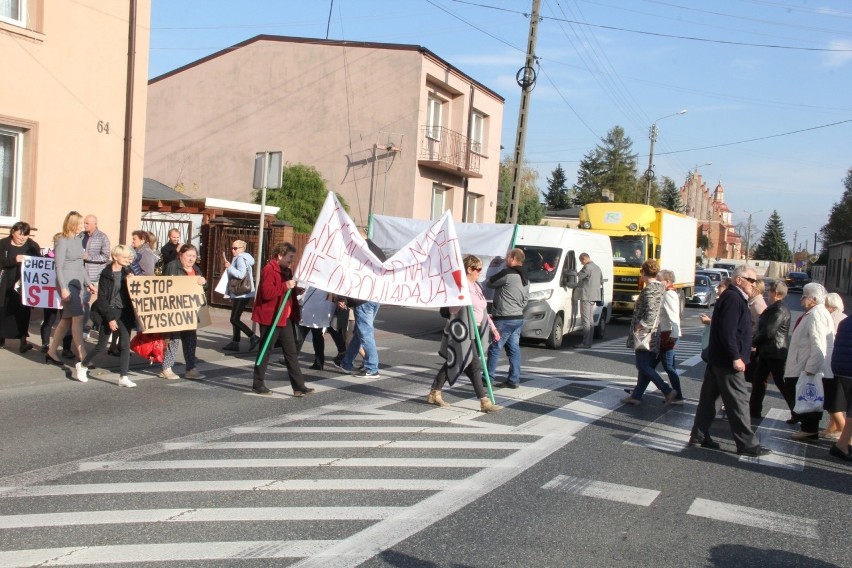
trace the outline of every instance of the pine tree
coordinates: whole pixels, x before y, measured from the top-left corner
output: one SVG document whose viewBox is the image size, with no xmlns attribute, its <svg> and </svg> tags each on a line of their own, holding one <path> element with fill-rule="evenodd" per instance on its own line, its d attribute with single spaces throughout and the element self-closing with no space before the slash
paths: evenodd
<svg viewBox="0 0 852 568">
<path fill-rule="evenodd" d="M 548 186 L 547 192 L 545 195 L 545 203 L 548 210 L 558 210 L 570 208 L 573 204 L 566 183 L 567 179 L 564 170 L 559 163 L 556 168 L 551 172 L 552 178 L 547 178 Z"/>
<path fill-rule="evenodd" d="M 663 176 L 663 187 L 660 199 L 660 206 L 671 211 L 682 213 L 684 212 L 684 207 L 681 199 L 679 190 L 672 179 Z"/>
<path fill-rule="evenodd" d="M 852 240 L 852 169 L 851 167 L 843 181 L 845 189 L 839 201 L 833 205 L 829 216 L 828 223 L 821 228 L 821 234 L 824 250 L 830 244 L 848 240 Z"/>
<path fill-rule="evenodd" d="M 768 260 L 784 262 L 792 262 L 792 254 L 789 248 L 785 234 L 783 224 L 776 210 L 772 214 L 768 219 L 761 239 L 755 251 L 754 258 L 764 260 Z"/>
<path fill-rule="evenodd" d="M 585 155 L 579 166 L 577 176 L 578 180 L 574 187 L 575 193 L 575 206 L 591 202 L 600 201 L 603 189 L 613 191 L 615 201 L 624 202 L 644 202 L 644 190 L 641 190 L 637 173 L 637 156 L 632 151 L 632 142 L 620 126 L 614 126 L 595 148 Z"/>
<path fill-rule="evenodd" d="M 525 165 L 521 170 L 519 187 L 520 193 L 517 220 L 518 224 L 527 225 L 538 225 L 545 214 L 545 209 L 540 200 L 540 194 L 537 187 L 538 173 Z M 502 198 L 497 210 L 496 222 L 501 223 L 507 222 L 510 196 L 512 186 L 511 182 L 512 160 L 507 155 L 500 163 L 500 187 L 502 191 Z"/>
</svg>

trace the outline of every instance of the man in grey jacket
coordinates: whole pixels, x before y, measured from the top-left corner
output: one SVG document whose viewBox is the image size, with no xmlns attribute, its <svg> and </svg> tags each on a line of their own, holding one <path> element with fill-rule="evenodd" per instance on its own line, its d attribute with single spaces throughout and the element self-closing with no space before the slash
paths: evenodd
<svg viewBox="0 0 852 568">
<path fill-rule="evenodd" d="M 601 269 L 593 262 L 588 254 L 584 252 L 578 257 L 583 267 L 578 273 L 579 286 L 575 289 L 578 298 L 583 329 L 583 340 L 579 347 L 589 349 L 592 345 L 594 330 L 594 312 L 596 303 L 602 300 L 601 294 L 603 279 Z"/>
<path fill-rule="evenodd" d="M 515 248 L 507 252 L 506 268 L 491 276 L 486 282 L 486 286 L 495 290 L 493 299 L 492 318 L 501 338 L 489 346 L 487 362 L 489 377 L 493 380 L 501 348 L 505 348 L 509 361 L 509 374 L 507 380 L 496 386 L 517 389 L 520 383 L 520 366 L 521 362 L 519 340 L 524 321 L 523 312 L 528 300 L 529 292 L 529 281 L 523 264 L 525 257 L 523 250 Z"/>
</svg>

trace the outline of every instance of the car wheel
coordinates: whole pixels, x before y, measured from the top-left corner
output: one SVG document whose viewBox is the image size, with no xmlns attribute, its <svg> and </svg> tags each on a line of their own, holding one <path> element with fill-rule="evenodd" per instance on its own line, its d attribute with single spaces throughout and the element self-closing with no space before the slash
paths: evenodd
<svg viewBox="0 0 852 568">
<path fill-rule="evenodd" d="M 563 338 L 563 317 L 561 313 L 555 316 L 550 336 L 545 341 L 546 347 L 550 349 L 556 349 L 561 347 Z"/>
<path fill-rule="evenodd" d="M 607 313 L 605 308 L 601 313 L 598 324 L 594 327 L 593 337 L 596 339 L 603 339 L 606 328 L 606 321 Z"/>
</svg>

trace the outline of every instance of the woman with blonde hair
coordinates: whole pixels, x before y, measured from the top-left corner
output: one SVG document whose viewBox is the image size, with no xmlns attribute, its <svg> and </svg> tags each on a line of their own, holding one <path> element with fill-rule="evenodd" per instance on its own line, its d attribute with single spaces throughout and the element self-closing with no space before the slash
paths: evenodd
<svg viewBox="0 0 852 568">
<path fill-rule="evenodd" d="M 82 293 L 85 288 L 94 295 L 97 289 L 91 282 L 83 262 L 85 253 L 82 241 L 79 235 L 83 232 L 83 216 L 74 210 L 66 215 L 63 225 L 61 237 L 55 241 L 55 260 L 56 282 L 62 301 L 61 318 L 55 329 L 45 359 L 46 363 L 62 366 L 62 362 L 57 354 L 57 348 L 70 327 L 73 343 L 78 359 L 71 377 L 80 382 L 88 381 L 87 370 L 81 363 L 86 356 L 84 344 L 83 329 L 85 316 Z"/>
</svg>

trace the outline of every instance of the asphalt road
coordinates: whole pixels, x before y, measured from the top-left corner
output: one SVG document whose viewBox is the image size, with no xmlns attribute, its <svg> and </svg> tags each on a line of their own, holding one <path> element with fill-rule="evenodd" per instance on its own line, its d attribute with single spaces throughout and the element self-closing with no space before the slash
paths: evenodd
<svg viewBox="0 0 852 568">
<path fill-rule="evenodd" d="M 365 381 L 330 371 L 307 371 L 312 355 L 303 353 L 305 375 L 318 392 L 305 398 L 293 398 L 282 366 L 272 365 L 269 382 L 276 396 L 262 397 L 249 393 L 252 355 L 226 356 L 216 349 L 228 341 L 222 328 L 203 331 L 200 344 L 204 381 L 164 381 L 142 362 L 133 366 L 136 389 L 118 388 L 112 371 L 103 369 L 84 385 L 71 381 L 55 368 L 35 364 L 0 378 L 0 456 L 0 566 L 124 564 L 146 566 L 158 561 L 173 566 L 398 566 L 402 567 L 721 566 L 852 566 L 849 528 L 851 467 L 828 456 L 828 443 L 793 443 L 782 397 L 770 386 L 766 404 L 767 416 L 755 423 L 762 443 L 776 451 L 769 459 L 738 459 L 725 419 L 717 419 L 713 431 L 722 452 L 686 447 L 701 378 L 699 310 L 687 309 L 678 360 L 687 401 L 684 406 L 664 406 L 658 392 L 649 392 L 640 407 L 625 407 L 619 402 L 635 379 L 632 353 L 623 347 L 627 322 L 613 323 L 593 349 L 576 349 L 580 337 L 568 336 L 560 350 L 524 345 L 522 388 L 495 392 L 504 412 L 482 416 L 469 384 L 462 380 L 445 392 L 449 410 L 423 404 L 439 362 L 436 352 L 442 320 L 433 312 L 384 308 L 378 314 L 381 378 Z M 20 368 L 17 352 L 0 351 L 0 368 Z M 115 365 L 106 356 L 95 364 Z M 797 294 L 787 300 L 797 308 Z"/>
</svg>

